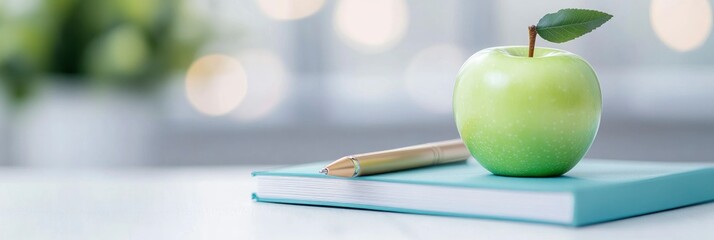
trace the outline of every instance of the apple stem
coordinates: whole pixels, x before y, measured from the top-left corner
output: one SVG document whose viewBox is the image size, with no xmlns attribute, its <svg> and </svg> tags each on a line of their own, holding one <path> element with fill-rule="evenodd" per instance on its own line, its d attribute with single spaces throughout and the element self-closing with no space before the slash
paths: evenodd
<svg viewBox="0 0 714 240">
<path fill-rule="evenodd" d="M 532 25 L 528 27 L 529 33 L 529 51 L 528 55 L 529 57 L 533 57 L 534 53 L 535 43 L 537 33 L 535 25 Z"/>
</svg>

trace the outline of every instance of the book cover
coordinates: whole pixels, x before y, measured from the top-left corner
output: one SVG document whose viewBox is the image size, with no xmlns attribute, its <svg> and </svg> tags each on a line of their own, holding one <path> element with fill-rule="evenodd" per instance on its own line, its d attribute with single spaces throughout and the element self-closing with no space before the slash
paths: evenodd
<svg viewBox="0 0 714 240">
<path fill-rule="evenodd" d="M 572 170 L 561 177 L 547 178 L 520 178 L 496 176 L 488 172 L 475 161 L 471 159 L 464 162 L 355 178 L 343 178 L 327 176 L 317 173 L 327 162 L 312 163 L 266 171 L 257 171 L 252 174 L 257 179 L 258 187 L 253 196 L 255 201 L 341 207 L 448 216 L 489 218 L 579 226 L 641 215 L 714 200 L 714 166 L 710 164 L 684 163 L 664 163 L 633 161 L 584 159 Z"/>
</svg>

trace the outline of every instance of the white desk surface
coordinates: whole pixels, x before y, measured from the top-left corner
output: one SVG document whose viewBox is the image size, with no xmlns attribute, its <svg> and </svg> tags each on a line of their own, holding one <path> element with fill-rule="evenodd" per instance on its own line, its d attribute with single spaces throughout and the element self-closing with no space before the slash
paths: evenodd
<svg viewBox="0 0 714 240">
<path fill-rule="evenodd" d="M 606 223 L 578 228 L 493 220 L 443 217 L 333 208 L 261 203 L 253 202 L 250 197 L 255 184 L 249 174 L 251 170 L 266 167 L 246 166 L 242 167 L 154 169 L 101 171 L 93 170 L 66 171 L 18 169 L 0 169 L 0 239 L 292 239 L 296 238 L 333 239 L 551 239 L 714 239 L 714 203 L 704 204 Z"/>
</svg>

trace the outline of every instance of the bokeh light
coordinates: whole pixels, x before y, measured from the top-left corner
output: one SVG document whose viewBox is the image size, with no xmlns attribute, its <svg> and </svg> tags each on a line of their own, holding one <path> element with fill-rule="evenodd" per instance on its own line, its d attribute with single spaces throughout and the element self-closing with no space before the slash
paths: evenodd
<svg viewBox="0 0 714 240">
<path fill-rule="evenodd" d="M 281 58 L 271 51 L 259 49 L 253 49 L 242 52 L 238 57 L 245 69 L 247 78 L 250 86 L 240 106 L 233 111 L 231 115 L 238 119 L 245 120 L 256 120 L 266 116 L 273 111 L 286 96 L 289 85 L 290 76 Z"/>
<path fill-rule="evenodd" d="M 408 22 L 408 9 L 404 0 L 342 0 L 337 3 L 334 18 L 335 27 L 341 39 L 354 48 L 366 52 L 379 52 L 389 48 L 401 40 L 407 28 Z"/>
<path fill-rule="evenodd" d="M 411 60 L 405 72 L 405 87 L 411 99 L 419 106 L 428 111 L 436 113 L 450 113 L 452 108 L 452 97 L 456 76 L 460 67 L 466 59 L 466 56 L 461 49 L 451 45 L 435 45 L 422 50 L 415 55 Z"/>
<path fill-rule="evenodd" d="M 216 116 L 227 114 L 239 105 L 246 95 L 247 88 L 246 73 L 241 63 L 237 60 L 231 57 L 223 55 L 210 55 L 199 58 L 191 65 L 187 73 L 185 84 L 187 97 L 191 104 L 199 111 L 207 115 Z"/>
<path fill-rule="evenodd" d="M 703 44 L 710 34 L 712 26 L 712 13 L 711 6 L 708 0 L 679 0 L 675 1 L 667 0 L 652 0 L 650 8 L 650 18 L 651 24 L 656 34 L 662 42 L 672 49 L 683 52 L 695 49 Z"/>
<path fill-rule="evenodd" d="M 325 0 L 298 0 L 300 1 L 292 0 L 256 0 L 261 11 L 269 17 L 278 20 L 291 20 L 300 19 L 315 14 L 324 4 Z"/>
</svg>

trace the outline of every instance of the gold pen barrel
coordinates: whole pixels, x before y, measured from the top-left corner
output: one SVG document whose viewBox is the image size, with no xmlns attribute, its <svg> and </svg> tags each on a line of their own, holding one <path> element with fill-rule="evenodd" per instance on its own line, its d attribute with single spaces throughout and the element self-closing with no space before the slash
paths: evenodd
<svg viewBox="0 0 714 240">
<path fill-rule="evenodd" d="M 389 150 L 355 155 L 349 156 L 356 160 L 359 166 L 354 166 L 358 168 L 357 176 L 376 174 L 439 164 L 465 160 L 471 155 L 463 143 L 460 139 L 424 144 Z"/>
</svg>

